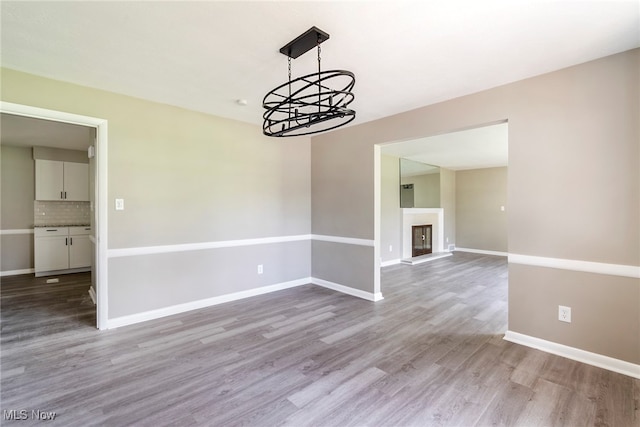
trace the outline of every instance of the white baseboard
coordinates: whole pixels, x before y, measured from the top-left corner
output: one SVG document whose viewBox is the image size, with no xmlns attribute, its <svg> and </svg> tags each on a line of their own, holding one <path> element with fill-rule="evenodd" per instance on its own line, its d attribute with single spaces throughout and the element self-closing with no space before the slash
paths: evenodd
<svg viewBox="0 0 640 427">
<path fill-rule="evenodd" d="M 311 283 L 320 286 L 330 289 L 353 296 L 355 296 L 366 300 L 373 301 L 378 301 L 383 299 L 383 295 L 379 292 L 374 294 L 374 293 L 364 291 L 342 285 L 322 279 L 317 278 L 313 277 L 315 278 L 311 278 Z"/>
<path fill-rule="evenodd" d="M 111 329 L 160 318 L 189 311 L 208 307 L 224 303 L 260 295 L 281 290 L 312 283 L 312 279 L 310 277 L 253 289 L 185 303 L 140 313 L 109 319 L 107 323 L 107 329 Z"/>
<path fill-rule="evenodd" d="M 612 371 L 626 375 L 635 378 L 640 379 L 640 365 L 579 349 L 511 331 L 505 333 L 504 340 L 523 345 L 553 354 Z"/>
<path fill-rule="evenodd" d="M 381 293 L 372 293 L 356 289 L 317 278 L 308 277 L 291 281 L 234 293 L 176 305 L 120 317 L 108 319 L 106 329 L 112 329 L 185 312 L 251 297 L 308 284 L 312 284 L 320 286 L 353 296 L 376 302 L 383 299 Z M 91 287 L 89 292 L 95 304 L 95 291 L 92 295 L 93 287 Z"/>
<path fill-rule="evenodd" d="M 0 277 L 10 276 L 27 274 L 31 274 L 35 272 L 35 268 L 32 268 L 28 269 L 13 270 L 1 271 L 0 273 Z"/>
<path fill-rule="evenodd" d="M 383 267 L 385 267 L 400 264 L 402 260 L 398 259 L 394 259 L 394 260 L 385 261 L 381 262 L 380 266 Z"/>
<path fill-rule="evenodd" d="M 481 254 L 487 255 L 500 256 L 506 257 L 509 255 L 508 252 L 504 252 L 487 250 L 474 249 L 468 248 L 456 247 L 453 251 L 465 252 Z"/>
<path fill-rule="evenodd" d="M 91 286 L 88 292 L 91 299 L 94 305 L 96 305 L 97 301 L 97 296 L 96 294 L 93 286 Z"/>
</svg>

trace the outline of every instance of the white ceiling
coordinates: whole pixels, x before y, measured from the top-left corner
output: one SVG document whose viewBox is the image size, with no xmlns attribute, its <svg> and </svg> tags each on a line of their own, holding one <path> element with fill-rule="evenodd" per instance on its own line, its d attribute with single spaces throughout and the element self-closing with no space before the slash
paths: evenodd
<svg viewBox="0 0 640 427">
<path fill-rule="evenodd" d="M 354 71 L 356 78 L 354 106 L 357 124 L 526 78 L 640 46 L 640 3 L 636 0 L 599 1 L 549 0 L 428 0 L 412 1 L 394 0 L 390 1 L 214 1 L 168 2 L 161 1 L 111 2 L 74 1 L 68 2 L 1 1 L 1 66 L 261 125 L 263 95 L 287 79 L 287 59 L 277 50 L 313 25 L 329 33 L 331 38 L 322 45 L 323 70 L 336 68 Z M 293 61 L 293 77 L 315 71 L 315 53 L 309 53 Z M 247 99 L 247 106 L 236 104 L 237 99 Z"/>
<path fill-rule="evenodd" d="M 408 141 L 385 145 L 381 147 L 381 154 L 402 158 L 454 170 L 474 169 L 504 166 L 508 166 L 508 123 L 493 125 Z M 403 176 L 419 174 L 422 169 L 415 169 L 408 171 L 402 171 Z M 428 167 L 421 173 L 428 173 Z"/>
<path fill-rule="evenodd" d="M 79 125 L 57 122 L 2 113 L 0 116 L 0 144 L 5 145 L 28 147 L 37 146 L 81 150 L 85 150 L 93 143 L 95 130 L 92 128 Z"/>
</svg>

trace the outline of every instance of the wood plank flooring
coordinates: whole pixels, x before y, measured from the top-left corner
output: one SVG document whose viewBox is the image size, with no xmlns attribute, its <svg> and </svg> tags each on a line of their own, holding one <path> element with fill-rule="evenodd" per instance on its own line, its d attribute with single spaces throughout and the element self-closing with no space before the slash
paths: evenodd
<svg viewBox="0 0 640 427">
<path fill-rule="evenodd" d="M 32 410 L 57 413 L 47 425 L 76 426 L 349 426 L 640 426 L 640 381 L 625 376 L 504 341 L 507 316 L 507 267 L 505 258 L 461 253 L 417 266 L 398 265 L 382 269 L 383 300 L 376 304 L 312 285 L 304 286 L 108 331 L 95 330 L 95 309 L 88 296 L 89 274 L 60 275 L 60 284 L 47 284 L 31 275 L 3 278 L 1 289 L 1 425 L 36 425 L 43 422 L 32 419 Z M 27 421 L 10 421 L 11 416 L 27 415 Z"/>
</svg>

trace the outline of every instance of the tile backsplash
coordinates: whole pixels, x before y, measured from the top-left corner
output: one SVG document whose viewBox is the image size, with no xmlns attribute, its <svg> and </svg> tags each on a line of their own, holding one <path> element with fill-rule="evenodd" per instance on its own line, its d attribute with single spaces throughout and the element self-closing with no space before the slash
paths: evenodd
<svg viewBox="0 0 640 427">
<path fill-rule="evenodd" d="M 54 226 L 88 224 L 90 223 L 90 202 L 49 201 L 34 201 L 34 226 Z"/>
</svg>

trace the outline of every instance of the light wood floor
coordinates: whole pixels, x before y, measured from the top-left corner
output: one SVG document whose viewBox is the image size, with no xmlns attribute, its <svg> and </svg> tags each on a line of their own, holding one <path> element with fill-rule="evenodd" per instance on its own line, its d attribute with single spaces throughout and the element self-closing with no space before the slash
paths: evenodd
<svg viewBox="0 0 640 427">
<path fill-rule="evenodd" d="M 640 426 L 640 381 L 632 378 L 504 341 L 507 313 L 507 268 L 505 258 L 458 253 L 453 256 L 415 266 L 399 265 L 382 269 L 383 301 L 374 303 L 309 285 L 109 331 L 96 331 L 94 307 L 88 297 L 89 276 L 85 274 L 62 276 L 59 284 L 44 284 L 44 279 L 22 276 L 1 279 L 1 411 L 28 410 L 54 411 L 57 417 L 46 425 L 83 426 L 165 425 L 250 426 L 559 426 Z M 40 425 L 39 421 L 5 421 L 1 424 Z"/>
</svg>

